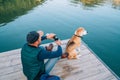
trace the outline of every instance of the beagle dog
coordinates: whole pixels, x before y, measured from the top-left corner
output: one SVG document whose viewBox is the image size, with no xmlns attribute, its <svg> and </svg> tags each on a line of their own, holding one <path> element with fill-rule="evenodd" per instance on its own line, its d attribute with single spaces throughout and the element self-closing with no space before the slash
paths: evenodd
<svg viewBox="0 0 120 80">
<path fill-rule="evenodd" d="M 79 27 L 75 32 L 71 39 L 69 40 L 66 46 L 65 52 L 67 55 L 68 59 L 77 59 L 77 51 L 75 50 L 78 46 L 79 48 L 81 43 L 81 38 L 82 36 L 87 34 L 87 32 L 83 27 Z"/>
</svg>

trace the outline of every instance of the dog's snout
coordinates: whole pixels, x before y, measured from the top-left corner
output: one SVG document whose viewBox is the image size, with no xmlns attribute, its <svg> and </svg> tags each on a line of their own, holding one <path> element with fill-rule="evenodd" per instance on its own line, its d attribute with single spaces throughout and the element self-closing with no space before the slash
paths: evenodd
<svg viewBox="0 0 120 80">
<path fill-rule="evenodd" d="M 84 35 L 88 34 L 88 33 L 85 29 L 84 34 Z"/>
</svg>

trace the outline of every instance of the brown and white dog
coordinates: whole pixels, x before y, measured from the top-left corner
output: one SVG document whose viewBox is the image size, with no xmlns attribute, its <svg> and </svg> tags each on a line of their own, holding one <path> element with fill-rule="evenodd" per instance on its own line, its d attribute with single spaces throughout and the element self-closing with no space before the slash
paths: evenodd
<svg viewBox="0 0 120 80">
<path fill-rule="evenodd" d="M 66 52 L 68 55 L 68 59 L 76 59 L 77 57 L 77 53 L 75 49 L 78 47 L 80 47 L 81 42 L 81 38 L 82 36 L 87 34 L 87 31 L 82 27 L 81 27 L 77 29 L 72 37 L 68 42 L 66 46 L 65 54 Z"/>
</svg>

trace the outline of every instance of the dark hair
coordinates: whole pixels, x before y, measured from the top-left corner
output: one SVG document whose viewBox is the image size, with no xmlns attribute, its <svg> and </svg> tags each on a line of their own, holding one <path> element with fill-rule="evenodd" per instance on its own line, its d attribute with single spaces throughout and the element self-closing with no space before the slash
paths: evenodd
<svg viewBox="0 0 120 80">
<path fill-rule="evenodd" d="M 40 36 L 39 33 L 36 32 L 36 31 L 32 31 L 28 33 L 26 39 L 27 37 L 27 42 L 29 43 L 33 43 L 38 40 L 39 36 Z"/>
</svg>

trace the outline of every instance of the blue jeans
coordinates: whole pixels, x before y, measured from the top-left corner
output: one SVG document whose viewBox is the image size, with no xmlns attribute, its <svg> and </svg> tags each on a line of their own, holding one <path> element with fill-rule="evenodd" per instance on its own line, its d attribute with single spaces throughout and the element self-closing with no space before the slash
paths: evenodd
<svg viewBox="0 0 120 80">
<path fill-rule="evenodd" d="M 61 57 L 56 57 L 58 58 L 53 58 L 48 60 L 45 64 L 45 67 L 46 73 L 50 74 L 49 73 L 53 68 L 54 66 L 60 58 Z"/>
</svg>

